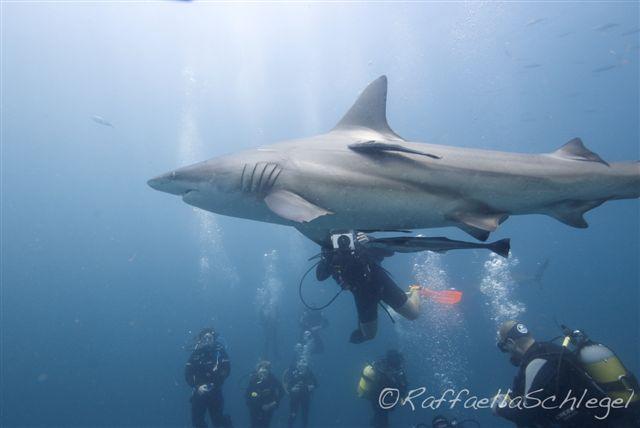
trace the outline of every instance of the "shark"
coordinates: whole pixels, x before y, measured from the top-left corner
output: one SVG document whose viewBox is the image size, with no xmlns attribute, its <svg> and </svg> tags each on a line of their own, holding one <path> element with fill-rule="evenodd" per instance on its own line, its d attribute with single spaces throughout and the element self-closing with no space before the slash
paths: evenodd
<svg viewBox="0 0 640 428">
<path fill-rule="evenodd" d="M 579 138 L 574 138 L 553 152 L 536 154 L 517 153 L 438 145 L 406 140 L 390 128 L 386 117 L 387 77 L 381 76 L 369 84 L 334 128 L 324 134 L 276 143 L 217 157 L 165 173 L 147 182 L 154 189 L 178 196 L 187 204 L 222 215 L 294 227 L 307 237 L 321 245 L 329 245 L 331 232 L 337 230 L 395 231 L 450 227 L 456 227 L 483 242 L 511 216 L 539 214 L 550 216 L 571 227 L 588 228 L 584 214 L 607 201 L 640 197 L 640 163 L 636 161 L 610 163 L 586 147 Z"/>
</svg>

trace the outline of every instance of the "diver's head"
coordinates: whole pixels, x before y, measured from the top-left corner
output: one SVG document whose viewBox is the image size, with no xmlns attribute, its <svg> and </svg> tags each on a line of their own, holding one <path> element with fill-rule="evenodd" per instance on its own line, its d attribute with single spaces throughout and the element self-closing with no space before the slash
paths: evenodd
<svg viewBox="0 0 640 428">
<path fill-rule="evenodd" d="M 271 364 L 269 361 L 263 360 L 256 365 L 256 376 L 260 382 L 264 380 L 268 377 L 271 372 Z"/>
<path fill-rule="evenodd" d="M 400 352 L 394 349 L 391 349 L 387 351 L 385 358 L 388 367 L 393 369 L 397 369 L 401 368 L 404 362 L 404 358 Z"/>
<path fill-rule="evenodd" d="M 306 374 L 308 370 L 308 360 L 307 362 L 306 358 L 302 358 L 297 362 L 296 367 L 296 371 L 300 374 Z"/>
<path fill-rule="evenodd" d="M 510 320 L 503 322 L 497 333 L 497 347 L 504 353 L 509 353 L 511 357 L 510 360 L 513 365 L 519 366 L 523 356 L 526 352 L 535 342 L 528 329 L 524 324 L 514 320 Z"/>
<path fill-rule="evenodd" d="M 196 348 L 199 348 L 213 345 L 215 342 L 218 336 L 217 332 L 212 328 L 203 328 L 198 334 L 195 339 L 196 344 Z"/>
<path fill-rule="evenodd" d="M 432 428 L 451 428 L 452 426 L 449 420 L 445 417 L 441 415 L 436 415 L 432 420 Z"/>
</svg>

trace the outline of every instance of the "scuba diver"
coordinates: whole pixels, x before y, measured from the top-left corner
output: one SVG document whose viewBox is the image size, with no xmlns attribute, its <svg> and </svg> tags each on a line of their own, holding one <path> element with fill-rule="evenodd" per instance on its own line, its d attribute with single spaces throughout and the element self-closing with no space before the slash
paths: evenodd
<svg viewBox="0 0 640 428">
<path fill-rule="evenodd" d="M 204 328 L 196 337 L 192 353 L 185 367 L 185 377 L 187 384 L 193 388 L 191 399 L 191 414 L 193 427 L 198 428 L 206 427 L 205 414 L 208 411 L 214 427 L 232 427 L 231 418 L 223 413 L 224 403 L 222 392 L 222 385 L 230 373 L 230 361 L 225 348 L 219 339 L 217 332 L 212 328 Z"/>
<path fill-rule="evenodd" d="M 379 398 L 383 389 L 388 388 L 397 389 L 402 399 L 407 395 L 407 381 L 404 369 L 404 358 L 401 353 L 396 350 L 392 349 L 387 351 L 385 357 L 380 359 L 372 364 L 367 365 L 363 370 L 358 386 L 357 390 L 359 398 L 365 398 L 371 402 L 373 410 L 373 417 L 370 425 L 376 428 L 389 426 L 389 412 L 394 408 L 388 409 L 384 409 L 379 406 Z"/>
<path fill-rule="evenodd" d="M 319 334 L 320 330 L 328 326 L 328 320 L 322 315 L 321 311 L 307 309 L 302 314 L 299 320 L 300 332 L 300 337 L 299 339 L 301 343 L 308 341 L 311 343 L 311 352 L 314 354 L 324 353 L 324 344 Z"/>
<path fill-rule="evenodd" d="M 263 428 L 269 426 L 274 412 L 277 408 L 284 394 L 284 390 L 281 384 L 271 372 L 271 363 L 268 361 L 261 361 L 257 364 L 255 372 L 251 375 L 245 395 L 245 400 L 250 412 L 251 428 Z"/>
<path fill-rule="evenodd" d="M 309 411 L 311 395 L 317 387 L 317 381 L 306 360 L 300 359 L 297 363 L 285 371 L 283 375 L 283 382 L 285 391 L 289 394 L 290 402 L 290 407 L 288 421 L 288 426 L 292 428 L 299 411 L 301 415 L 302 426 L 307 428 L 308 424 Z"/>
<path fill-rule="evenodd" d="M 436 415 L 432 420 L 431 428 L 456 428 L 454 427 L 466 428 L 471 426 L 472 423 L 474 427 L 480 427 L 480 425 L 476 420 L 470 419 L 459 421 L 455 419 L 450 419 L 445 417 L 441 415 Z M 416 428 L 428 428 L 427 424 L 422 423 L 418 424 Z"/>
<path fill-rule="evenodd" d="M 519 427 L 558 427 L 577 428 L 600 427 L 622 428 L 639 427 L 638 408 L 639 401 L 637 393 L 640 389 L 634 376 L 624 368 L 620 361 L 610 349 L 589 339 L 579 330 L 572 331 L 563 326 L 564 335 L 562 345 L 551 342 L 536 342 L 525 325 L 517 321 L 511 320 L 503 323 L 499 328 L 497 345 L 502 352 L 509 353 L 511 363 L 519 368 L 511 390 L 514 396 L 505 395 L 497 396 L 493 408 L 494 413 L 513 422 Z M 629 407 L 615 408 L 608 406 L 614 400 Z M 589 400 L 600 405 L 587 407 Z M 575 397 L 569 402 L 566 397 Z M 579 399 L 582 405 L 576 404 Z"/>
<path fill-rule="evenodd" d="M 375 338 L 377 331 L 378 304 L 382 301 L 392 307 L 397 313 L 410 320 L 414 320 L 419 316 L 420 298 L 419 291 L 412 287 L 408 297 L 403 290 L 398 287 L 384 268 L 380 264 L 384 258 L 393 255 L 393 251 L 376 248 L 365 248 L 360 244 L 367 241 L 368 237 L 363 233 L 358 233 L 356 239 L 351 232 L 332 236 L 334 248 L 322 247 L 321 259 L 316 268 L 316 278 L 320 281 L 325 281 L 330 275 L 343 290 L 350 290 L 353 294 L 358 315 L 359 327 L 350 335 L 350 342 L 357 344 Z"/>
</svg>

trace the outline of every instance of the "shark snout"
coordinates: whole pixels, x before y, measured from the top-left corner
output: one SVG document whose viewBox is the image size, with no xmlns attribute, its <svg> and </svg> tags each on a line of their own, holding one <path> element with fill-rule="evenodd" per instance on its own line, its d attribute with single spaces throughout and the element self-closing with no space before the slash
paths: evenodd
<svg viewBox="0 0 640 428">
<path fill-rule="evenodd" d="M 180 184 L 179 180 L 176 179 L 176 171 L 171 172 L 167 173 L 151 179 L 147 181 L 147 184 L 154 189 L 168 193 L 177 195 L 181 195 L 189 190 Z"/>
</svg>

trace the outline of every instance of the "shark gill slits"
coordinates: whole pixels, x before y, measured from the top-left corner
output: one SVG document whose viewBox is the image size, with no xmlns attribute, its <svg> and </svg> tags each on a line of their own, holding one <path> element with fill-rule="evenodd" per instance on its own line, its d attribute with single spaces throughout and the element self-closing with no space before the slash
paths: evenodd
<svg viewBox="0 0 640 428">
<path fill-rule="evenodd" d="M 281 170 L 281 169 L 276 163 L 266 162 L 258 162 L 251 167 L 245 163 L 241 179 L 241 188 L 244 193 L 247 193 L 259 195 L 265 195 L 271 190 Z M 252 170 L 250 174 L 248 173 L 249 169 Z"/>
</svg>

